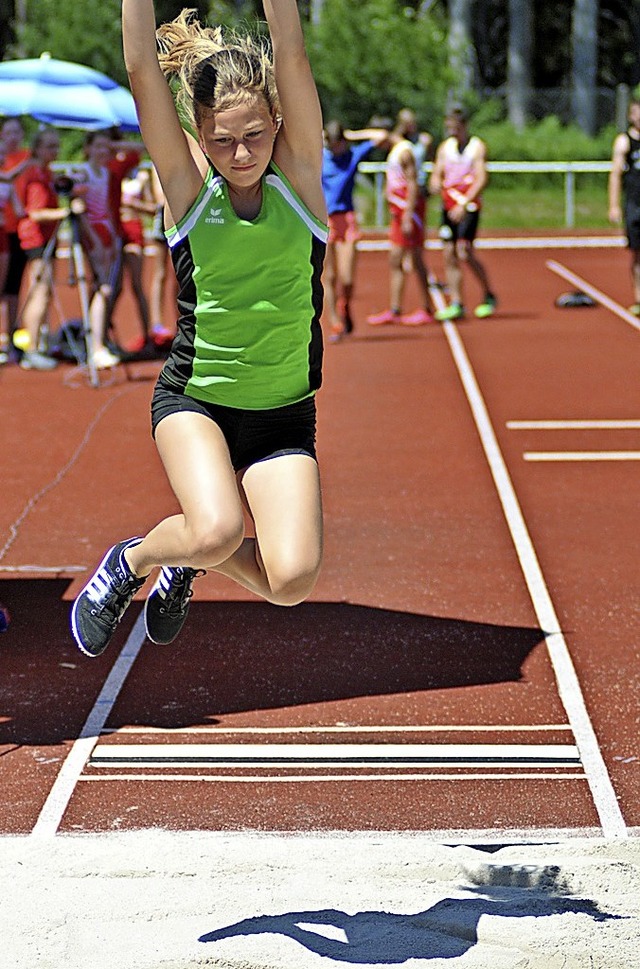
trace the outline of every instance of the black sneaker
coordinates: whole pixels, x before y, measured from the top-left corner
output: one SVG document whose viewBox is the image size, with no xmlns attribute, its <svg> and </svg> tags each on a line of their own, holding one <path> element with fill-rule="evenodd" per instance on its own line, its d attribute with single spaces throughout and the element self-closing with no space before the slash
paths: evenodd
<svg viewBox="0 0 640 969">
<path fill-rule="evenodd" d="M 194 577 L 205 574 L 205 570 L 196 570 L 186 567 L 172 567 L 164 566 L 161 571 L 146 601 L 144 609 L 145 626 L 148 638 L 153 642 L 160 645 L 167 645 L 177 637 L 186 620 L 192 595 L 192 585 Z"/>
<path fill-rule="evenodd" d="M 142 538 L 133 538 L 114 545 L 106 554 L 95 573 L 74 602 L 71 614 L 71 629 L 79 649 L 88 656 L 93 657 L 100 655 L 107 646 L 133 596 L 147 579 L 135 576 L 127 564 L 123 554 L 126 549 L 140 543 Z"/>
</svg>

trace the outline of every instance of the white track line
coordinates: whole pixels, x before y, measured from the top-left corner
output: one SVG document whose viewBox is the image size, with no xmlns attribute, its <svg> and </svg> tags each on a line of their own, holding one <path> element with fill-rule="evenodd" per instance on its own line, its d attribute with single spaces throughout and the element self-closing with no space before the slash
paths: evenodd
<svg viewBox="0 0 640 969">
<path fill-rule="evenodd" d="M 58 575 L 63 577 L 68 573 L 83 573 L 87 571 L 87 566 L 83 565 L 42 566 L 34 564 L 17 566 L 5 565 L 0 565 L 0 572 L 5 573 L 27 574 L 36 573 Z"/>
<path fill-rule="evenodd" d="M 572 452 L 523 452 L 523 459 L 530 462 L 594 462 L 617 461 L 640 461 L 640 451 L 606 451 Z"/>
<path fill-rule="evenodd" d="M 144 617 L 141 611 L 124 646 L 115 662 L 85 723 L 78 739 L 74 743 L 52 787 L 31 833 L 32 838 L 49 838 L 55 835 L 82 772 L 100 736 L 102 730 L 145 639 Z"/>
<path fill-rule="evenodd" d="M 543 767 L 581 766 L 577 746 L 570 744 L 404 744 L 384 743 L 364 744 L 342 743 L 270 743 L 150 744 L 100 744 L 93 752 L 90 761 L 91 767 L 165 767 L 171 769 L 185 765 L 225 769 L 251 768 L 272 770 L 290 767 L 312 771 L 329 767 L 367 770 L 373 766 L 388 768 L 461 767 Z"/>
<path fill-rule="evenodd" d="M 549 593 L 504 460 L 482 396 L 457 328 L 451 322 L 444 322 L 443 328 L 471 408 L 478 431 L 492 474 L 540 627 L 546 633 L 546 644 L 557 681 L 559 694 L 571 725 L 586 773 L 594 802 L 605 838 L 626 838 L 628 833 L 584 700 L 578 678 Z M 432 294 L 435 301 L 442 301 L 442 294 L 434 288 Z"/>
<path fill-rule="evenodd" d="M 640 420 L 634 419 L 626 419 L 620 420 L 616 419 L 604 420 L 512 420 L 506 422 L 506 427 L 511 430 L 599 430 L 640 429 Z"/>
<path fill-rule="evenodd" d="M 77 779 L 81 782 L 116 782 L 133 781 L 143 783 L 149 782 L 216 783 L 244 783 L 261 784 L 346 782 L 415 781 L 468 781 L 503 780 L 587 781 L 585 774 L 561 772 L 555 773 L 530 773 L 524 772 L 510 773 L 506 771 L 498 773 L 458 773 L 454 774 L 438 773 L 401 774 L 396 772 L 387 774 L 352 775 L 343 773 L 330 775 L 240 775 L 184 774 L 180 773 L 166 774 L 130 773 L 90 775 L 84 775 Z M 473 829 L 466 834 L 474 834 Z"/>
<path fill-rule="evenodd" d="M 548 260 L 545 266 L 590 296 L 599 303 L 636 329 L 640 330 L 640 319 L 632 314 L 601 291 L 563 265 L 553 260 Z"/>
</svg>

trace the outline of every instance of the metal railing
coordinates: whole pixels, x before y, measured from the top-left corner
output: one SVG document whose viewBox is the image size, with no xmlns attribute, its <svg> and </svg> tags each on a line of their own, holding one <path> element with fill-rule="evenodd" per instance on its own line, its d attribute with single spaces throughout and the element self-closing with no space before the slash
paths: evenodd
<svg viewBox="0 0 640 969">
<path fill-rule="evenodd" d="M 567 229 L 575 226 L 575 211 L 576 175 L 582 173 L 610 173 L 611 161 L 538 162 L 530 161 L 494 161 L 487 164 L 488 173 L 531 173 L 542 174 L 561 173 L 564 177 L 564 224 Z M 359 163 L 358 170 L 362 174 L 374 176 L 375 194 L 375 226 L 382 228 L 385 223 L 385 199 L 384 190 L 386 162 L 364 162 Z M 428 174 L 432 169 L 432 163 L 425 163 L 424 169 Z"/>
</svg>

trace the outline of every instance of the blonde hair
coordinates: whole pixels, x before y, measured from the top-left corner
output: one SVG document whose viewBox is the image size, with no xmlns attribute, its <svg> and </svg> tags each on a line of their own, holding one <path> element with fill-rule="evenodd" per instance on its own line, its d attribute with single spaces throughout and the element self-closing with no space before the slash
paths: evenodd
<svg viewBox="0 0 640 969">
<path fill-rule="evenodd" d="M 219 27 L 205 27 L 197 20 L 197 10 L 185 8 L 175 20 L 161 25 L 156 32 L 160 67 L 169 82 L 177 81 L 176 104 L 181 117 L 195 129 L 199 128 L 208 110 L 223 110 L 254 94 L 263 96 L 273 117 L 280 111 L 269 44 L 265 39 Z"/>
</svg>

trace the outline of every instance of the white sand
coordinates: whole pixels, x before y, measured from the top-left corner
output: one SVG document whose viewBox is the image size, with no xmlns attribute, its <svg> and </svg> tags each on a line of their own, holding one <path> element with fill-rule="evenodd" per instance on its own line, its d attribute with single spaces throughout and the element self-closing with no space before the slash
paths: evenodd
<svg viewBox="0 0 640 969">
<path fill-rule="evenodd" d="M 371 967 L 399 965 L 435 969 L 640 969 L 640 839 L 608 841 L 574 837 L 547 844 L 519 844 L 491 849 L 446 845 L 425 834 L 351 834 L 299 835 L 147 832 L 62 836 L 46 840 L 20 837 L 0 837 L 0 965 L 5 969 L 188 969 L 199 965 L 231 969 L 313 969 L 350 966 Z M 229 928 L 246 919 L 238 934 Z"/>
</svg>

